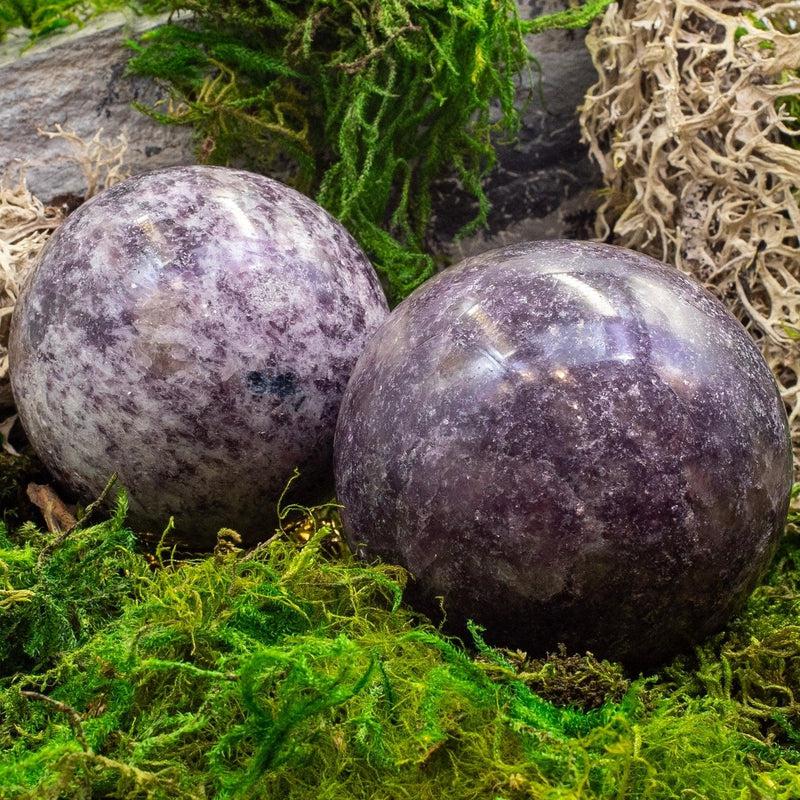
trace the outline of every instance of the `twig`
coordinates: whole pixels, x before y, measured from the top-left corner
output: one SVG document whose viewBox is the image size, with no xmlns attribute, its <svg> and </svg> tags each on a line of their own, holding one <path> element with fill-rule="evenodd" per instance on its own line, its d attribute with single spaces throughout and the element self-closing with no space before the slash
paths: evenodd
<svg viewBox="0 0 800 800">
<path fill-rule="evenodd" d="M 79 742 L 85 752 L 92 753 L 84 733 L 82 724 L 83 720 L 81 715 L 73 708 L 67 704 L 56 700 L 39 692 L 27 690 L 22 690 L 21 693 L 26 698 L 40 701 L 48 704 L 56 710 L 67 715 L 76 738 Z"/>
<path fill-rule="evenodd" d="M 98 498 L 88 505 L 75 526 L 81 525 L 103 504 L 114 485 L 117 482 L 118 476 L 115 471 L 110 477 L 104 488 Z"/>
<path fill-rule="evenodd" d="M 347 62 L 336 64 L 335 68 L 339 69 L 349 74 L 354 74 L 358 72 L 370 61 L 388 48 L 393 42 L 396 39 L 408 32 L 416 32 L 422 29 L 411 22 L 393 33 L 381 44 L 359 58 L 351 62 Z"/>
</svg>

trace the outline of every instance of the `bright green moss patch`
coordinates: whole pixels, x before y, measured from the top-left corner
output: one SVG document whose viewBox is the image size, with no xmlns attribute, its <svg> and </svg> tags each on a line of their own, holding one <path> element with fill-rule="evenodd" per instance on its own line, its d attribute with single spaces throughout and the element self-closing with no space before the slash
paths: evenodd
<svg viewBox="0 0 800 800">
<path fill-rule="evenodd" d="M 484 646 L 477 628 L 469 651 L 443 636 L 401 602 L 405 574 L 390 566 L 366 566 L 353 560 L 339 540 L 329 513 L 319 513 L 251 552 L 240 552 L 226 533 L 213 556 L 176 562 L 162 546 L 155 557 L 136 553 L 121 503 L 110 521 L 72 534 L 57 548 L 29 524 L 0 542 L 0 798 L 451 798 L 795 798 L 800 792 L 800 591 L 800 532 L 796 513 L 771 574 L 730 629 L 654 675 L 631 679 L 615 664 L 563 654 L 534 662 Z"/>
<path fill-rule="evenodd" d="M 0 42 L 10 28 L 22 28 L 27 30 L 30 40 L 35 41 L 47 35 L 64 29 L 72 25 L 80 26 L 90 19 L 102 13 L 127 8 L 139 13 L 156 13 L 164 10 L 167 6 L 167 0 L 92 0 L 0 0 Z"/>
</svg>

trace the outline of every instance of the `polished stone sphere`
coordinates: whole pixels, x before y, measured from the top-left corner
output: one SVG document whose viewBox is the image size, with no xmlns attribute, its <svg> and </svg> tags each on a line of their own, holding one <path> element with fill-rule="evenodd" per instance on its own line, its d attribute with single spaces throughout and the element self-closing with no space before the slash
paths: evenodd
<svg viewBox="0 0 800 800">
<path fill-rule="evenodd" d="M 656 663 L 719 628 L 749 593 L 773 557 L 787 511 L 791 477 L 791 452 L 786 414 L 770 371 L 748 334 L 717 300 L 685 275 L 651 258 L 607 245 L 561 241 L 525 243 L 473 257 L 439 274 L 400 305 L 373 336 L 354 370 L 342 403 L 335 441 L 336 483 L 348 540 L 362 555 L 402 565 L 412 573 L 411 599 L 432 614 L 442 598 L 450 629 L 461 630 L 468 618 L 486 627 L 490 642 L 536 653 L 555 649 L 558 644 L 639 665 Z"/>
<path fill-rule="evenodd" d="M 232 527 L 249 540 L 273 533 L 277 499 L 297 467 L 303 476 L 288 497 L 291 501 L 314 502 L 330 489 L 333 434 L 342 393 L 365 341 L 387 314 L 386 301 L 370 263 L 344 228 L 311 200 L 272 179 L 238 170 L 193 165 L 142 174 L 108 189 L 76 210 L 52 236 L 22 294 L 13 319 L 10 348 L 12 388 L 24 428 L 43 462 L 85 502 L 97 496 L 114 470 L 130 495 L 132 525 L 158 534 L 173 514 L 178 532 L 188 545 L 209 545 L 220 527 Z"/>
</svg>

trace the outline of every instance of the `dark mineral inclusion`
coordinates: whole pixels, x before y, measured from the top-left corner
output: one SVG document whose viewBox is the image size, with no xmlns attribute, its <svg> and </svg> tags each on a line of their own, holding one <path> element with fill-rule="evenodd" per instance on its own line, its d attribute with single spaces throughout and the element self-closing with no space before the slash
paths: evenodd
<svg viewBox="0 0 800 800">
<path fill-rule="evenodd" d="M 336 481 L 349 542 L 363 554 L 406 566 L 415 577 L 410 596 L 426 610 L 436 610 L 441 596 L 450 626 L 457 630 L 470 618 L 487 627 L 489 641 L 538 653 L 564 645 L 639 665 L 656 663 L 720 627 L 750 592 L 774 554 L 787 510 L 791 476 L 791 453 L 786 415 L 770 371 L 746 332 L 715 298 L 676 270 L 635 252 L 604 245 L 561 241 L 526 243 L 471 258 L 437 276 L 400 305 L 373 337 L 355 369 L 342 403 L 335 444 Z"/>
<path fill-rule="evenodd" d="M 242 171 L 190 166 L 143 174 L 109 189 L 76 210 L 51 238 L 15 310 L 10 349 L 12 387 L 25 429 L 45 464 L 86 501 L 98 495 L 113 470 L 130 493 L 132 524 L 159 534 L 173 513 L 179 531 L 189 544 L 209 544 L 223 525 L 253 540 L 273 532 L 276 501 L 297 466 L 304 482 L 289 495 L 289 500 L 316 501 L 330 488 L 333 434 L 340 401 L 351 371 L 367 339 L 387 313 L 386 302 L 371 265 L 344 228 L 311 200 L 275 181 Z"/>
</svg>

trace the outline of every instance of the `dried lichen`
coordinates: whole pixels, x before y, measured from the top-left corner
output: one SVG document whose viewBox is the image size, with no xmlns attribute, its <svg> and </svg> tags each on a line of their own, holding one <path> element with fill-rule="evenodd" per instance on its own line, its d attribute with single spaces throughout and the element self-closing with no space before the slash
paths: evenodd
<svg viewBox="0 0 800 800">
<path fill-rule="evenodd" d="M 84 178 L 83 200 L 88 199 L 104 189 L 114 185 L 130 176 L 125 163 L 128 147 L 128 141 L 125 131 L 120 132 L 114 139 L 104 138 L 102 127 L 91 137 L 81 137 L 73 131 L 64 129 L 61 125 L 56 124 L 53 130 L 38 129 L 38 134 L 49 139 L 58 139 L 67 143 L 71 151 L 60 157 L 64 160 L 76 164 L 80 169 Z"/>
<path fill-rule="evenodd" d="M 606 187 L 597 220 L 597 236 L 656 256 L 697 277 L 724 300 L 759 343 L 780 385 L 790 416 L 796 448 L 800 448 L 800 138 L 800 2 L 725 2 L 627 0 L 611 6 L 591 31 L 586 40 L 600 78 L 588 93 L 580 115 L 582 127 L 592 154 L 601 167 Z"/>
<path fill-rule="evenodd" d="M 65 218 L 66 208 L 45 205 L 28 190 L 25 180 L 25 165 L 17 165 L 0 176 L 0 411 L 8 409 L 13 403 L 8 378 L 8 338 L 12 313 L 21 287 L 42 248 L 52 233 Z M 85 186 L 84 198 L 88 198 L 128 176 L 124 166 L 128 142 L 123 132 L 114 140 L 104 140 L 101 130 L 88 140 L 56 124 L 55 130 L 40 130 L 40 135 L 64 140 L 72 150 L 61 158 L 78 164 L 84 176 Z M 8 449 L 8 427 L 0 418 L 0 446 Z"/>
<path fill-rule="evenodd" d="M 63 220 L 63 209 L 46 206 L 29 192 L 26 186 L 23 172 L 20 168 L 15 174 L 6 173 L 0 180 L 0 408 L 11 405 L 12 400 L 8 383 L 8 339 L 11 316 L 21 287 L 35 260 L 36 256 L 53 231 Z"/>
</svg>

